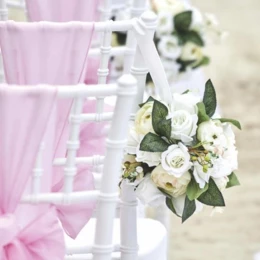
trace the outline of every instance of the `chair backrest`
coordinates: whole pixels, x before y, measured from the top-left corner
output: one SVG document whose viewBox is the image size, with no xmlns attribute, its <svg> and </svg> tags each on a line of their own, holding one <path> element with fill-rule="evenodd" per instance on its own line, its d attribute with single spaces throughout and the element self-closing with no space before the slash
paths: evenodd
<svg viewBox="0 0 260 260">
<path fill-rule="evenodd" d="M 113 221 L 115 213 L 115 208 L 118 201 L 118 182 L 121 172 L 123 151 L 127 141 L 128 123 L 136 90 L 136 81 L 132 75 L 124 75 L 118 80 L 118 84 L 83 86 L 85 85 L 71 86 L 64 86 L 58 87 L 58 99 L 69 99 L 73 98 L 74 102 L 70 116 L 70 133 L 67 142 L 67 157 L 55 159 L 61 162 L 64 167 L 64 191 L 57 193 L 48 192 L 42 193 L 40 185 L 44 178 L 45 170 L 42 166 L 44 143 L 41 145 L 36 164 L 32 176 L 32 187 L 30 192 L 21 199 L 21 204 L 40 204 L 44 203 L 59 204 L 72 204 L 85 203 L 91 201 L 98 201 L 98 210 L 96 226 L 95 245 L 90 245 L 91 251 L 88 253 L 93 253 L 93 259 L 99 260 L 104 259 L 108 260 L 114 248 L 112 244 L 113 226 Z M 93 121 L 97 116 L 102 120 L 106 120 L 98 113 L 84 115 L 82 112 L 83 104 L 83 99 L 91 97 L 110 96 L 115 94 L 117 97 L 116 107 L 112 119 L 111 128 L 106 143 L 106 154 L 104 158 L 104 171 L 102 177 L 101 187 L 99 191 L 95 190 L 89 191 L 73 191 L 73 183 L 79 163 L 83 161 L 89 163 L 96 160 L 96 156 L 82 159 L 75 156 L 79 147 L 79 129 L 84 117 L 92 117 Z"/>
</svg>

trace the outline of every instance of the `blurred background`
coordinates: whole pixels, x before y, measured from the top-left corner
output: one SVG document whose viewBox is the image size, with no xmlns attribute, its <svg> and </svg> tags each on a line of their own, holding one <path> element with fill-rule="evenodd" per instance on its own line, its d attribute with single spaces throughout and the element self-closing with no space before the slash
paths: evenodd
<svg viewBox="0 0 260 260">
<path fill-rule="evenodd" d="M 236 130 L 237 142 L 239 153 L 239 169 L 237 173 L 240 179 L 241 186 L 226 190 L 225 194 L 226 206 L 225 211 L 221 214 L 216 213 L 212 218 L 209 210 L 194 216 L 182 225 L 179 220 L 173 216 L 171 220 L 170 243 L 170 260 L 251 260 L 256 252 L 260 250 L 260 27 L 260 0 L 192 0 L 192 4 L 205 12 L 214 13 L 219 20 L 222 28 L 229 32 L 229 37 L 222 44 L 208 49 L 212 63 L 206 69 L 206 76 L 212 80 L 216 88 L 220 108 L 223 117 L 238 119 L 242 125 L 242 131 Z"/>
<path fill-rule="evenodd" d="M 226 191 L 225 195 L 227 207 L 222 215 L 217 213 L 211 218 L 209 210 L 194 216 L 182 225 L 177 217 L 171 216 L 169 251 L 169 260 L 251 260 L 256 252 L 260 250 L 260 27 L 260 0 L 192 0 L 193 4 L 204 12 L 214 13 L 221 23 L 221 28 L 229 32 L 229 37 L 222 44 L 208 49 L 212 63 L 205 71 L 207 78 L 211 78 L 216 88 L 222 116 L 239 120 L 242 125 L 243 131 L 236 130 L 237 144 L 239 151 L 239 169 L 238 174 L 242 185 Z M 9 19 L 24 20 L 24 13 L 11 10 Z"/>
</svg>

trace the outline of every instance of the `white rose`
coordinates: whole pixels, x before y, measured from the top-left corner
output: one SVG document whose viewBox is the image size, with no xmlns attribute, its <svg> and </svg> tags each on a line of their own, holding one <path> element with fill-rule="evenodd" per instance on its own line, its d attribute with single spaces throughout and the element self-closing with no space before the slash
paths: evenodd
<svg viewBox="0 0 260 260">
<path fill-rule="evenodd" d="M 168 172 L 160 165 L 159 165 L 152 171 L 151 176 L 152 179 L 155 184 L 159 187 L 163 189 L 167 192 L 174 197 L 177 197 L 186 193 L 187 187 L 191 179 L 191 176 L 189 172 L 185 172 L 180 178 L 176 178 L 175 176 L 168 174 Z"/>
<path fill-rule="evenodd" d="M 161 162 L 162 166 L 169 174 L 174 176 L 178 178 L 185 174 L 190 168 L 191 168 L 192 164 L 190 161 L 190 155 L 186 146 L 185 146 L 181 143 L 177 144 L 179 145 L 170 145 L 166 151 L 162 153 L 161 158 Z"/>
<path fill-rule="evenodd" d="M 152 125 L 152 114 L 153 106 L 154 102 L 153 101 L 149 101 L 151 102 L 148 102 L 141 107 L 136 114 L 135 121 L 135 128 L 137 133 L 145 135 L 150 132 L 154 133 L 154 131 Z"/>
<path fill-rule="evenodd" d="M 229 180 L 230 179 L 226 176 L 219 178 L 213 178 L 214 181 L 221 192 L 223 192 L 226 188 L 227 184 Z"/>
<path fill-rule="evenodd" d="M 156 35 L 159 37 L 164 34 L 171 34 L 174 29 L 173 20 L 173 19 L 172 15 L 168 12 L 160 12 L 158 15 L 158 24 L 156 32 Z"/>
<path fill-rule="evenodd" d="M 198 112 L 197 103 L 201 102 L 201 99 L 199 95 L 195 95 L 194 93 L 190 92 L 189 92 L 185 94 L 174 93 L 173 96 L 173 104 L 171 108 L 172 111 L 183 110 L 184 110 L 190 113 L 191 114 L 197 114 Z"/>
<path fill-rule="evenodd" d="M 173 112 L 171 115 L 171 137 L 175 139 L 176 140 L 180 140 L 185 143 L 187 144 L 193 141 L 192 137 L 196 134 L 198 118 L 199 117 L 195 114 L 191 114 L 184 110 L 180 110 Z"/>
<path fill-rule="evenodd" d="M 185 203 L 185 199 L 186 195 L 183 195 L 176 198 L 173 198 L 172 201 L 174 207 L 177 215 L 181 217 L 182 217 L 183 212 Z M 196 200 L 195 199 L 196 208 L 195 213 L 199 213 L 203 208 L 203 204 Z"/>
<path fill-rule="evenodd" d="M 162 36 L 158 44 L 158 50 L 161 56 L 162 56 L 169 59 L 176 59 L 180 56 L 181 52 L 181 47 L 179 46 L 177 37 L 171 35 L 167 36 L 169 35 L 165 36 Z"/>
<path fill-rule="evenodd" d="M 197 45 L 192 42 L 187 42 L 183 47 L 182 52 L 180 58 L 181 60 L 186 61 L 190 61 L 194 60 L 194 63 L 190 64 L 193 66 L 195 65 L 200 61 L 201 61 L 204 55 L 203 54 L 202 49 L 201 47 Z"/>
<path fill-rule="evenodd" d="M 136 194 L 137 196 L 143 204 L 148 204 L 148 205 L 153 207 L 157 207 L 164 203 L 165 199 L 165 197 L 158 189 L 152 180 L 150 174 L 147 174 L 137 187 L 136 190 Z"/>
</svg>

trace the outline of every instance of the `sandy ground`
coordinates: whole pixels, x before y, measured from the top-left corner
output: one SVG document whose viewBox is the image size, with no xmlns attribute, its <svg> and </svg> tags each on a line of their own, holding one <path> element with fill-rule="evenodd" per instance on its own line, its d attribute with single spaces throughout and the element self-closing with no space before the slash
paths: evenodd
<svg viewBox="0 0 260 260">
<path fill-rule="evenodd" d="M 260 250 L 260 118 L 260 31 L 259 27 L 260 19 L 260 0 L 192 0 L 196 5 L 204 11 L 215 13 L 221 22 L 222 27 L 231 32 L 228 40 L 221 46 L 217 46 L 208 50 L 212 57 L 212 64 L 206 71 L 207 76 L 212 79 L 217 90 L 219 103 L 223 116 L 226 117 L 239 119 L 242 124 L 243 132 L 236 131 L 239 154 L 239 169 L 238 173 L 242 186 L 226 191 L 225 195 L 227 207 L 223 214 L 219 214 L 209 217 L 210 212 L 205 212 L 194 217 L 182 225 L 178 218 L 171 217 L 170 244 L 170 255 L 169 260 L 251 260 L 256 251 Z"/>
<path fill-rule="evenodd" d="M 252 260 L 255 252 L 260 251 L 260 134 L 260 31 L 259 27 L 260 19 L 260 0 L 192 0 L 196 5 L 204 11 L 215 13 L 221 22 L 222 27 L 230 32 L 230 36 L 224 44 L 210 49 L 209 52 L 212 57 L 212 64 L 206 71 L 207 76 L 212 79 L 217 90 L 219 103 L 224 117 L 235 118 L 241 121 L 243 128 L 242 132 L 236 130 L 239 155 L 240 168 L 238 172 L 242 186 L 227 191 L 225 195 L 227 207 L 224 213 L 209 217 L 210 212 L 206 211 L 194 217 L 182 225 L 178 218 L 171 217 L 170 238 L 170 253 L 169 260 Z M 16 13 L 17 20 L 22 20 L 22 15 L 18 18 Z"/>
</svg>

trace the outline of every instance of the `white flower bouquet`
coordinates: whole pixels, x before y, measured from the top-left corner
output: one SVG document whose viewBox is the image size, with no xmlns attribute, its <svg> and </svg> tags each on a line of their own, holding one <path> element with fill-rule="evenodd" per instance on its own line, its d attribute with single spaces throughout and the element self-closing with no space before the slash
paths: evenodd
<svg viewBox="0 0 260 260">
<path fill-rule="evenodd" d="M 240 123 L 236 120 L 217 117 L 215 112 L 217 104 L 215 89 L 210 79 L 206 84 L 203 99 L 186 90 L 183 94 L 173 94 L 173 104 L 168 104 L 150 97 L 145 103 L 141 104 L 135 118 L 135 122 L 129 133 L 128 145 L 124 162 L 122 178 L 127 180 L 135 185 L 137 197 L 145 204 L 152 206 L 157 206 L 164 202 L 172 212 L 181 217 L 183 222 L 189 218 L 194 212 L 199 210 L 203 204 L 215 207 L 224 207 L 225 203 L 222 193 L 225 189 L 240 184 L 234 172 L 237 168 L 237 150 L 235 144 L 235 137 L 230 125 L 241 129 Z"/>
<path fill-rule="evenodd" d="M 182 75 L 189 75 L 189 72 L 202 66 L 209 65 L 210 59 L 205 53 L 205 47 L 209 44 L 219 42 L 224 37 L 225 33 L 220 30 L 216 17 L 211 14 L 204 14 L 194 7 L 184 1 L 174 0 L 151 0 L 151 9 L 158 15 L 158 26 L 155 35 L 155 43 L 168 76 L 168 80 L 171 82 L 178 80 Z"/>
</svg>

